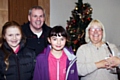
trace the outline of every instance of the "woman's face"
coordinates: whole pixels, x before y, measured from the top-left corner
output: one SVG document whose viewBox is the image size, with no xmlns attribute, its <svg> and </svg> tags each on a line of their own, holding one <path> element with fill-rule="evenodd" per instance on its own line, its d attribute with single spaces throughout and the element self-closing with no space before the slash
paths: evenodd
<svg viewBox="0 0 120 80">
<path fill-rule="evenodd" d="M 102 42 L 103 34 L 103 30 L 100 25 L 99 27 L 97 24 L 93 24 L 89 29 L 89 37 L 90 39 L 93 44 L 97 44 Z"/>
<path fill-rule="evenodd" d="M 12 49 L 16 49 L 14 48 L 18 47 L 19 44 L 21 40 L 22 35 L 19 29 L 20 28 L 14 27 L 10 27 L 6 29 L 5 33 L 4 38 L 8 44 Z"/>
</svg>

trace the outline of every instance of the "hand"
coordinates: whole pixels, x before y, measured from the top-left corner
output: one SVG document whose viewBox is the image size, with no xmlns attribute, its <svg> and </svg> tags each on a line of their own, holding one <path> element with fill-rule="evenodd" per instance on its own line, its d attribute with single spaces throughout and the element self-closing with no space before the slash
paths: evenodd
<svg viewBox="0 0 120 80">
<path fill-rule="evenodd" d="M 98 69 L 99 68 L 109 68 L 109 62 L 105 60 L 101 60 L 101 61 L 95 63 Z"/>
<path fill-rule="evenodd" d="M 109 66 L 114 67 L 118 66 L 120 63 L 120 58 L 119 58 L 115 56 L 109 56 L 111 57 L 105 60 L 108 62 L 109 62 Z"/>
</svg>

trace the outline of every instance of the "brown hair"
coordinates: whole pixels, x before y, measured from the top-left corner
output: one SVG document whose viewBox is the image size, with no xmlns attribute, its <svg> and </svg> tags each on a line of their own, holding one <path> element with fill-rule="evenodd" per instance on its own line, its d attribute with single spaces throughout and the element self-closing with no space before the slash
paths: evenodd
<svg viewBox="0 0 120 80">
<path fill-rule="evenodd" d="M 5 71 L 6 70 L 7 72 L 9 65 L 9 57 L 12 53 L 11 52 L 6 50 L 3 46 L 3 43 L 7 42 L 6 41 L 4 38 L 4 37 L 6 33 L 7 28 L 13 27 L 17 27 L 20 31 L 22 36 L 21 40 L 22 38 L 25 43 L 25 36 L 23 34 L 21 26 L 16 22 L 14 21 L 10 21 L 8 22 L 7 22 L 3 25 L 2 30 L 1 42 L 2 42 L 1 48 L 3 51 L 5 55 L 4 57 L 4 61 L 6 65 Z"/>
</svg>

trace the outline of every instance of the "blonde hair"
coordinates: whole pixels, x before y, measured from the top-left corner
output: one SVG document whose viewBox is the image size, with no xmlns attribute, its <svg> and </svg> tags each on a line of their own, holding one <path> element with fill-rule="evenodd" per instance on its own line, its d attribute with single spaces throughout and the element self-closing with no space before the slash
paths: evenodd
<svg viewBox="0 0 120 80">
<path fill-rule="evenodd" d="M 96 20 L 92 20 L 89 24 L 86 29 L 85 40 L 87 43 L 90 42 L 89 34 L 88 30 L 89 32 L 90 27 L 94 24 L 95 24 L 101 27 L 103 31 L 103 35 L 102 40 L 104 43 L 105 39 L 105 30 L 104 26 L 99 20 L 95 19 Z"/>
</svg>

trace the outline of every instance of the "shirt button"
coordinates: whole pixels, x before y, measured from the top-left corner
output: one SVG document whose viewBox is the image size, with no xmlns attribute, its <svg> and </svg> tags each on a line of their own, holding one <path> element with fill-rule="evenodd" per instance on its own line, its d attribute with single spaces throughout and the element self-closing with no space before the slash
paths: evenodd
<svg viewBox="0 0 120 80">
<path fill-rule="evenodd" d="M 40 42 L 37 43 L 40 44 Z"/>
</svg>

